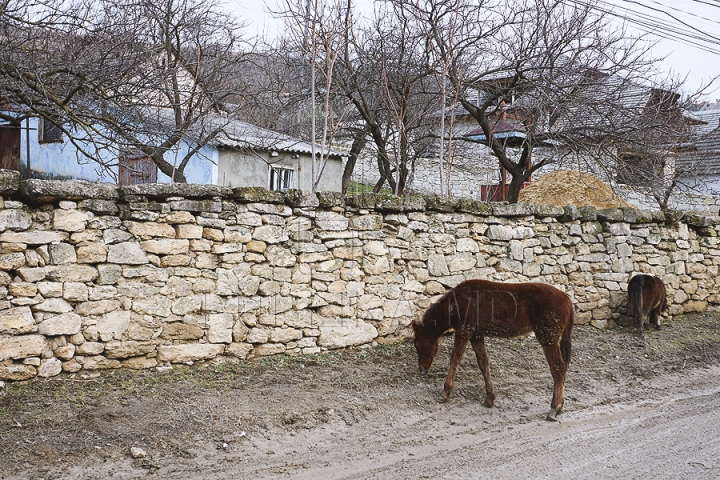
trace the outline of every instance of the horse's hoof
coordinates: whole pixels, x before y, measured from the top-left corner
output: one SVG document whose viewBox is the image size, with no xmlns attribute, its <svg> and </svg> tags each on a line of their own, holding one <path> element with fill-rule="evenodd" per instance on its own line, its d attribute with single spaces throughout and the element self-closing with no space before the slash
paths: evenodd
<svg viewBox="0 0 720 480">
<path fill-rule="evenodd" d="M 494 403 L 486 398 L 483 403 L 483 406 L 488 408 L 492 408 Z"/>
<path fill-rule="evenodd" d="M 441 403 L 446 403 L 448 400 L 449 402 L 450 394 L 450 393 L 443 390 L 438 398 L 438 401 Z"/>
<path fill-rule="evenodd" d="M 546 419 L 548 421 L 558 422 L 557 415 L 561 412 L 554 410 L 552 410 L 547 414 Z"/>
</svg>

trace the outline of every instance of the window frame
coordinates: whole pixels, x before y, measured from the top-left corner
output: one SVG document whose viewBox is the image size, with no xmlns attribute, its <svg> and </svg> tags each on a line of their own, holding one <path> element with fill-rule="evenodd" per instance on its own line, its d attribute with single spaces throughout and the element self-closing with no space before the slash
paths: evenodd
<svg viewBox="0 0 720 480">
<path fill-rule="evenodd" d="M 272 191 L 281 191 L 295 188 L 295 183 L 296 169 L 290 166 L 280 165 L 269 165 L 268 178 L 268 189 Z M 274 178 L 280 178 L 281 184 L 276 189 L 274 183 Z M 290 184 L 286 186 L 286 182 Z M 289 183 L 288 180 L 288 175 L 289 177 Z"/>
<path fill-rule="evenodd" d="M 63 143 L 63 133 L 59 126 L 53 122 L 43 117 L 39 117 L 38 134 L 38 142 L 41 144 Z M 50 128 L 46 125 L 49 124 Z"/>
</svg>

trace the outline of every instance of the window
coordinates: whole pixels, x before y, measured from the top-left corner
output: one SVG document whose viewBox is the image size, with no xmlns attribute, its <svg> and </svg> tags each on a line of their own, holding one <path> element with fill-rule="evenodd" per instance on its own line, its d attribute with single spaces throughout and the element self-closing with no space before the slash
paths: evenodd
<svg viewBox="0 0 720 480">
<path fill-rule="evenodd" d="M 62 132 L 58 125 L 44 118 L 40 118 L 39 127 L 39 143 L 62 143 Z"/>
<path fill-rule="evenodd" d="M 281 190 L 294 188 L 294 176 L 295 172 L 292 168 L 276 166 L 270 166 L 269 183 L 269 190 Z"/>
</svg>

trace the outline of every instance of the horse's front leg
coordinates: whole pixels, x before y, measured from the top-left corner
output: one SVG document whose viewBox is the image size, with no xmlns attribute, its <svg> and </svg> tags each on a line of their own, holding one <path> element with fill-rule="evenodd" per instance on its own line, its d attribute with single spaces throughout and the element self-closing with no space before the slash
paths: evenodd
<svg viewBox="0 0 720 480">
<path fill-rule="evenodd" d="M 489 369 L 489 358 L 485 346 L 484 337 L 472 338 L 471 343 L 476 355 L 477 361 L 485 382 L 486 398 L 484 404 L 487 407 L 492 407 L 494 403 L 495 393 L 491 381 Z"/>
<path fill-rule="evenodd" d="M 551 403 L 551 409 L 546 418 L 553 421 L 557 420 L 557 415 L 561 413 L 564 403 L 564 387 L 567 370 L 567 365 L 562 356 L 560 347 L 559 342 L 551 345 L 542 345 L 544 353 L 549 365 L 554 382 L 554 388 Z"/>
<path fill-rule="evenodd" d="M 464 332 L 460 329 L 456 329 L 454 336 L 454 347 L 450 358 L 448 374 L 441 395 L 444 400 L 448 399 L 453 388 L 458 367 L 463 357 L 469 337 L 466 332 Z"/>
</svg>

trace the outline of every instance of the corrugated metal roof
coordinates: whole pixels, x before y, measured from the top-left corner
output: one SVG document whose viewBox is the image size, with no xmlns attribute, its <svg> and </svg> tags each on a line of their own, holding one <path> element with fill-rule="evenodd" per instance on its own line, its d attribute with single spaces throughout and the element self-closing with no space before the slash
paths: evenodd
<svg viewBox="0 0 720 480">
<path fill-rule="evenodd" d="M 258 151 L 274 151 L 312 155 L 312 146 L 310 142 L 298 139 L 261 127 L 237 120 L 232 120 L 227 122 L 220 134 L 211 143 L 217 147 L 224 147 L 236 149 L 250 149 Z M 331 157 L 342 157 L 344 154 L 336 150 L 325 149 Z M 319 154 L 322 145 L 316 144 L 315 151 Z"/>
</svg>

